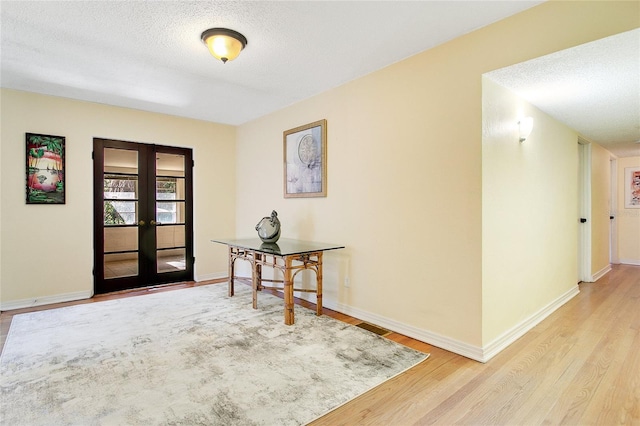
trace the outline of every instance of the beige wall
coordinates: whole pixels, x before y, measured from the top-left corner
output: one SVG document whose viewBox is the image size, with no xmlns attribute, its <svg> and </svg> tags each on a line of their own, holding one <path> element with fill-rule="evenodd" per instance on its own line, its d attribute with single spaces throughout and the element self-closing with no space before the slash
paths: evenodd
<svg viewBox="0 0 640 426">
<path fill-rule="evenodd" d="M 591 274 L 597 279 L 604 273 L 610 269 L 610 204 L 611 182 L 611 155 L 609 151 L 594 143 L 591 144 Z"/>
<path fill-rule="evenodd" d="M 488 78 L 483 78 L 483 149 L 482 153 L 483 187 L 482 191 L 483 245 L 483 338 L 485 346 L 490 344 L 512 328 L 536 315 L 539 310 L 550 302 L 558 299 L 576 287 L 577 263 L 577 233 L 578 155 L 577 132 L 553 119 Z M 519 142 L 517 121 L 526 116 L 533 117 L 534 125 L 531 135 L 523 142 Z"/>
<path fill-rule="evenodd" d="M 329 256 L 325 265 L 325 300 L 332 305 L 413 336 L 470 354 L 502 329 L 513 327 L 514 315 L 506 315 L 505 323 L 492 325 L 483 338 L 484 315 L 490 323 L 497 314 L 483 312 L 482 301 L 482 95 L 481 76 L 485 72 L 638 27 L 638 4 L 631 2 L 549 2 L 270 115 L 238 128 L 237 236 L 254 236 L 254 224 L 274 208 L 283 222 L 283 237 L 314 239 L 346 244 L 347 249 Z M 282 131 L 323 118 L 328 120 L 328 197 L 320 199 L 282 199 Z M 549 301 L 538 298 L 523 310 L 528 312 Z M 568 197 L 575 197 L 576 191 L 567 186 Z M 350 277 L 350 288 L 343 286 L 345 277 Z"/>
<path fill-rule="evenodd" d="M 365 314 L 476 344 L 480 344 L 480 178 L 479 145 L 475 146 L 469 135 L 480 131 L 480 111 L 463 123 L 452 112 L 452 107 L 472 103 L 480 87 L 467 79 L 462 52 L 459 46 L 451 54 L 447 48 L 435 49 L 241 127 L 238 132 L 238 173 L 237 236 L 253 235 L 255 222 L 273 209 L 277 209 L 283 228 L 283 237 L 310 239 L 345 244 L 348 249 L 328 255 L 325 262 L 325 298 L 327 305 L 353 309 L 360 317 Z M 283 199 L 282 131 L 323 118 L 328 120 L 328 197 L 319 199 Z M 344 279 L 349 276 L 350 288 L 344 288 Z"/>
<path fill-rule="evenodd" d="M 194 243 L 196 277 L 204 278 L 227 275 L 224 247 L 216 247 L 208 240 L 235 229 L 235 192 L 234 179 L 228 176 L 235 176 L 235 128 L 201 121 L 3 89 L 1 93 L 2 108 L 0 194 L 2 199 L 0 301 L 4 304 L 33 299 L 91 294 L 93 289 L 92 182 L 92 164 L 91 155 L 93 138 L 97 137 L 193 148 L 195 164 L 194 173 Z M 27 132 L 66 136 L 66 205 L 25 205 L 25 136 Z"/>
<path fill-rule="evenodd" d="M 618 185 L 617 183 L 618 195 L 617 199 L 618 203 L 616 217 L 618 229 L 618 256 L 621 263 L 637 265 L 640 265 L 640 209 L 625 208 L 625 168 L 636 167 L 640 167 L 640 156 L 636 157 L 620 158 L 617 161 L 617 167 Z"/>
</svg>

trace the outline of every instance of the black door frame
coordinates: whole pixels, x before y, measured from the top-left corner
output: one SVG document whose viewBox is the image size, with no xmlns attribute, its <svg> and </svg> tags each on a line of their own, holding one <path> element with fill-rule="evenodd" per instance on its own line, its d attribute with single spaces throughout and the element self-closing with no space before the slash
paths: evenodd
<svg viewBox="0 0 640 426">
<path fill-rule="evenodd" d="M 186 281 L 193 281 L 194 271 L 193 240 L 193 161 L 191 148 L 175 147 L 99 138 L 94 138 L 93 154 L 94 164 L 94 290 L 96 294 L 168 283 Z M 138 275 L 134 276 L 104 279 L 104 148 L 134 150 L 138 152 L 138 183 L 139 187 L 138 220 L 144 221 L 144 225 L 127 225 L 131 227 L 138 226 Z M 151 225 L 151 221 L 156 219 L 156 153 L 176 154 L 185 156 L 185 199 L 185 270 L 179 271 L 158 273 L 156 259 L 157 248 L 156 239 L 156 227 Z"/>
</svg>

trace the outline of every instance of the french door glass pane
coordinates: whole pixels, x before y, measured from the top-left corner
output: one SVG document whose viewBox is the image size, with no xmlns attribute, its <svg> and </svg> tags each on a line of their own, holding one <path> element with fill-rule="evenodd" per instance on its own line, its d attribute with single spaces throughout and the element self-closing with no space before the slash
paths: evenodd
<svg viewBox="0 0 640 426">
<path fill-rule="evenodd" d="M 138 176 L 136 175 L 115 174 L 105 173 L 104 178 L 104 199 L 118 199 L 129 200 L 138 198 Z"/>
<path fill-rule="evenodd" d="M 132 225 L 137 224 L 138 220 L 137 207 L 137 201 L 119 201 L 109 200 L 104 202 L 104 223 L 106 226 L 113 225 Z"/>
<path fill-rule="evenodd" d="M 157 245 L 157 249 L 178 248 L 183 248 L 185 245 L 185 225 L 170 225 L 168 226 L 164 225 L 156 227 Z"/>
<path fill-rule="evenodd" d="M 175 224 L 184 223 L 185 219 L 185 201 L 169 202 L 165 202 L 157 201 L 156 208 L 156 221 L 162 224 Z"/>
<path fill-rule="evenodd" d="M 185 155 L 166 153 L 156 153 L 156 173 L 158 176 L 162 176 L 185 177 Z"/>
<path fill-rule="evenodd" d="M 127 251 L 134 252 L 138 250 L 138 227 L 104 227 L 104 238 L 105 244 L 104 249 L 105 253 L 123 252 Z"/>
<path fill-rule="evenodd" d="M 156 198 L 159 200 L 170 200 L 185 199 L 185 179 L 181 177 L 163 176 L 158 176 L 156 183 Z"/>
<path fill-rule="evenodd" d="M 157 250 L 157 272 L 160 273 L 170 272 L 181 271 L 186 269 L 186 265 L 185 258 L 186 260 L 185 251 L 184 247 L 179 249 L 161 250 Z"/>
<path fill-rule="evenodd" d="M 138 152 L 134 150 L 130 150 L 113 148 L 104 148 L 104 168 L 105 172 L 113 172 L 128 173 L 136 175 L 138 174 Z"/>
<path fill-rule="evenodd" d="M 104 279 L 114 278 L 118 278 L 138 275 L 138 255 L 136 252 L 131 253 L 104 254 Z"/>
</svg>

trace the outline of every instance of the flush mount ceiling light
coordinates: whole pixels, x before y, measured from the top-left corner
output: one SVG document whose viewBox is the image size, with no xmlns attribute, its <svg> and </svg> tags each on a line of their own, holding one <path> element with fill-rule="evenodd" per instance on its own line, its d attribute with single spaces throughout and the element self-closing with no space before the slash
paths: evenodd
<svg viewBox="0 0 640 426">
<path fill-rule="evenodd" d="M 224 28 L 212 28 L 203 32 L 201 36 L 202 41 L 206 44 L 211 54 L 218 59 L 225 63 L 236 58 L 244 47 L 248 44 L 247 40 L 243 35 L 236 31 Z"/>
</svg>

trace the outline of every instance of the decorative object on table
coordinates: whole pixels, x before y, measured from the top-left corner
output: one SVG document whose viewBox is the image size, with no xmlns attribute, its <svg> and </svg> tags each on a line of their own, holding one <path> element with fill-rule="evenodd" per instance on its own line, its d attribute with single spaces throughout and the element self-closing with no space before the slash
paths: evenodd
<svg viewBox="0 0 640 426">
<path fill-rule="evenodd" d="M 295 328 L 282 323 L 282 298 L 266 293 L 261 296 L 260 310 L 246 309 L 253 294 L 249 286 L 240 286 L 235 298 L 225 297 L 226 286 L 213 284 L 129 298 L 14 315 L 0 362 L 0 417 L 5 425 L 105 424 L 114 425 L 204 424 L 209 425 L 301 425 L 306 424 L 428 358 L 425 354 L 328 316 L 317 317 L 311 309 L 300 309 Z"/>
<path fill-rule="evenodd" d="M 261 240 L 265 243 L 276 243 L 280 237 L 281 231 L 281 225 L 279 220 L 277 216 L 277 212 L 273 210 L 270 217 L 264 217 L 255 227 Z"/>
<path fill-rule="evenodd" d="M 284 198 L 309 197 L 326 197 L 327 191 L 327 142 L 326 129 L 327 123 L 325 119 L 301 126 L 284 132 Z"/>
<path fill-rule="evenodd" d="M 624 182 L 625 188 L 625 208 L 636 208 L 640 209 L 640 167 L 632 167 L 630 168 L 625 168 L 625 178 Z"/>
<path fill-rule="evenodd" d="M 65 204 L 65 137 L 49 135 L 26 133 L 26 157 L 27 161 L 26 168 L 26 204 Z"/>
</svg>

